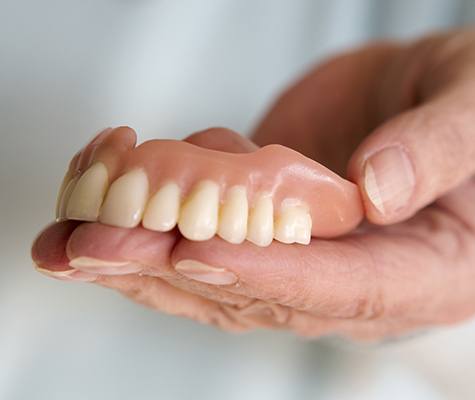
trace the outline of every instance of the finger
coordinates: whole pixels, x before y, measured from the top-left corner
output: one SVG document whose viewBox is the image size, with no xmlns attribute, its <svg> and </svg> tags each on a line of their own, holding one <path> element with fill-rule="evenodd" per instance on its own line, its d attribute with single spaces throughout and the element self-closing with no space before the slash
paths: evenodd
<svg viewBox="0 0 475 400">
<path fill-rule="evenodd" d="M 257 150 L 259 147 L 249 139 L 231 130 L 224 128 L 210 128 L 205 130 L 197 132 L 184 139 L 184 141 L 194 144 L 198 146 L 213 150 L 237 153 L 242 153 L 251 152 Z"/>
<path fill-rule="evenodd" d="M 86 270 L 79 270 L 70 266 L 70 261 L 66 254 L 67 242 L 73 249 L 78 246 L 82 236 L 90 232 L 93 239 L 97 240 L 97 234 L 101 233 L 105 235 L 102 242 L 107 244 L 107 239 L 113 239 L 113 244 L 117 242 L 119 236 L 124 242 L 117 247 L 119 254 L 111 251 L 111 246 L 102 248 L 94 248 L 91 240 L 82 242 L 94 257 L 117 260 L 122 256 L 127 256 L 127 252 L 134 246 L 128 242 L 128 237 L 124 235 L 116 235 L 115 239 L 105 231 L 100 230 L 100 224 L 85 224 L 84 228 L 72 220 L 54 224 L 44 230 L 34 242 L 32 250 L 32 257 L 36 264 L 38 271 L 51 277 L 62 280 L 94 282 L 102 286 L 115 289 L 130 298 L 140 303 L 166 313 L 191 318 L 199 322 L 216 325 L 223 329 L 235 332 L 249 329 L 250 325 L 247 325 L 245 320 L 237 318 L 222 305 L 200 296 L 176 288 L 156 277 L 134 275 L 102 276 L 100 270 L 104 265 L 92 267 L 88 263 Z M 152 245 L 154 256 L 147 254 L 142 247 L 138 253 L 146 255 L 146 260 L 140 260 L 144 263 L 153 257 L 155 262 L 162 263 L 167 254 L 158 254 L 158 248 L 163 249 L 167 243 L 159 243 L 157 247 Z M 75 232 L 78 233 L 71 243 L 71 237 Z M 137 243 L 138 238 L 132 238 Z"/>
<path fill-rule="evenodd" d="M 257 127 L 252 137 L 255 142 L 261 146 L 274 143 L 278 143 L 294 149 L 323 164 L 343 176 L 346 172 L 347 163 L 356 146 L 367 133 L 373 129 L 378 119 L 377 112 L 380 102 L 376 94 L 377 89 L 386 81 L 385 72 L 387 66 L 400 51 L 400 47 L 390 43 L 376 43 L 367 47 L 335 57 L 312 70 L 305 77 L 285 91 L 272 106 Z"/>
<path fill-rule="evenodd" d="M 97 281 L 99 276 L 102 281 L 107 280 L 106 276 L 144 276 L 159 277 L 165 282 L 184 291 L 196 294 L 222 304 L 228 304 L 242 308 L 249 304 L 252 300 L 237 295 L 219 291 L 216 287 L 192 281 L 178 274 L 170 265 L 169 257 L 177 236 L 174 232 L 162 233 L 151 231 L 141 228 L 130 229 L 107 226 L 99 223 L 84 223 L 79 225 L 73 221 L 67 221 L 56 223 L 45 229 L 34 242 L 32 249 L 32 257 L 39 272 L 55 278 L 64 280 Z M 111 287 L 114 282 L 120 283 L 123 281 L 111 279 Z M 116 289 L 121 290 L 120 284 Z"/>
<path fill-rule="evenodd" d="M 415 101 L 414 108 L 391 119 L 368 136 L 358 148 L 349 163 L 349 177 L 357 182 L 362 190 L 367 214 L 370 221 L 379 224 L 389 224 L 407 219 L 423 208 L 465 181 L 475 173 L 475 139 L 471 128 L 475 123 L 475 117 L 472 111 L 475 106 L 473 71 L 475 63 L 472 56 L 475 52 L 475 42 L 472 40 L 465 44 L 454 43 L 452 39 L 435 43 L 430 42 L 430 51 L 424 51 L 424 45 L 418 45 L 418 49 L 424 54 L 425 58 L 418 57 L 420 65 L 417 74 L 411 83 Z M 460 42 L 460 37 L 454 38 Z"/>
<path fill-rule="evenodd" d="M 110 226 L 99 223 L 83 223 L 74 230 L 71 234 L 66 247 L 66 253 L 71 267 L 87 272 L 105 275 L 121 275 L 135 273 L 164 277 L 170 274 L 169 265 L 169 256 L 177 238 L 176 232 L 159 232 L 147 230 L 142 227 L 131 229 Z"/>
<path fill-rule="evenodd" d="M 217 238 L 201 243 L 182 240 L 174 249 L 171 262 L 179 272 L 191 279 L 217 285 L 230 292 L 311 313 L 322 318 L 337 318 L 367 320 L 399 319 L 404 320 L 418 320 L 421 324 L 453 321 L 465 318 L 474 311 L 475 293 L 463 283 L 474 278 L 474 272 L 467 260 L 475 259 L 475 250 L 470 241 L 472 237 L 464 232 L 464 226 L 439 210 L 427 209 L 411 222 L 379 229 L 370 228 L 341 239 L 331 241 L 313 240 L 309 246 L 286 246 L 277 242 L 266 248 L 259 248 L 249 243 L 234 246 Z M 230 284 L 222 286 L 223 276 L 229 279 Z"/>
<path fill-rule="evenodd" d="M 37 270 L 45 275 L 62 280 L 93 281 L 97 278 L 96 274 L 76 270 L 69 265 L 69 260 L 66 254 L 66 249 L 67 243 L 72 233 L 79 224 L 74 221 L 64 221 L 64 222 L 52 224 L 43 230 L 34 241 L 31 251 L 31 256 Z"/>
</svg>

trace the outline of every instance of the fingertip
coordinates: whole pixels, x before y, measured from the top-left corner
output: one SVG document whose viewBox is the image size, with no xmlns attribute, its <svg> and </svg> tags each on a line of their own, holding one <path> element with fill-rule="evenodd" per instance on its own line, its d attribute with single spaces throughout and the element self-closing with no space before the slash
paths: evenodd
<svg viewBox="0 0 475 400">
<path fill-rule="evenodd" d="M 62 221 L 64 222 L 54 223 L 48 226 L 34 239 L 31 250 L 31 257 L 37 267 L 44 268 L 51 266 L 64 267 L 68 266 L 69 260 L 65 251 L 66 245 L 72 233 L 79 224 L 79 222 L 73 221 Z"/>
<path fill-rule="evenodd" d="M 215 127 L 194 133 L 183 140 L 198 146 L 214 150 L 237 153 L 251 152 L 258 149 L 258 146 L 249 139 L 230 129 L 221 127 Z"/>
<path fill-rule="evenodd" d="M 66 246 L 70 236 L 74 231 L 79 223 L 74 221 L 66 221 L 52 224 L 44 229 L 33 242 L 31 254 L 35 270 L 49 277 L 64 281 L 75 281 L 92 282 L 97 278 L 97 274 L 86 273 L 73 268 L 69 264 L 69 259 L 66 254 Z"/>
<path fill-rule="evenodd" d="M 157 275 L 157 270 L 163 270 L 169 267 L 169 257 L 176 239 L 176 232 L 155 232 L 139 226 L 133 229 L 110 226 L 95 222 L 93 223 L 84 223 L 71 234 L 66 247 L 66 252 L 73 267 L 86 271 L 98 271 L 102 273 L 119 275 L 129 273 L 143 273 L 147 275 Z"/>
<path fill-rule="evenodd" d="M 363 202 L 367 219 L 374 224 L 384 225 L 399 222 L 408 218 L 414 213 L 416 190 L 416 176 L 414 163 L 410 151 L 402 142 L 394 140 L 387 140 L 384 134 L 377 132 L 361 144 L 349 162 L 348 177 L 358 185 Z"/>
<path fill-rule="evenodd" d="M 103 142 L 104 144 L 109 143 L 121 143 L 123 147 L 127 149 L 132 148 L 136 145 L 137 141 L 137 135 L 136 131 L 132 128 L 128 126 L 119 126 L 109 131 Z"/>
</svg>

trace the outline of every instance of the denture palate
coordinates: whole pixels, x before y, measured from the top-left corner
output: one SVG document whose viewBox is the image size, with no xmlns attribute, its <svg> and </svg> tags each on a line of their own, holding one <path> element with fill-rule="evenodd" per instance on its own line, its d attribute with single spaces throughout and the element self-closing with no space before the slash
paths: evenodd
<svg viewBox="0 0 475 400">
<path fill-rule="evenodd" d="M 277 145 L 266 146 L 251 153 L 229 153 L 202 148 L 183 141 L 163 140 L 152 140 L 135 147 L 135 143 L 121 146 L 123 135 L 113 135 L 98 146 L 88 165 L 79 175 L 69 170 L 61 187 L 57 209 L 57 220 L 70 219 L 86 221 L 96 221 L 113 226 L 132 228 L 141 224 L 147 229 L 166 232 L 177 227 L 183 236 L 190 240 L 201 241 L 210 239 L 216 234 L 226 241 L 237 244 L 247 240 L 259 246 L 269 246 L 274 239 L 283 243 L 309 244 L 311 237 L 334 237 L 348 232 L 358 225 L 363 216 L 361 200 L 356 186 L 314 161 L 293 150 Z"/>
</svg>

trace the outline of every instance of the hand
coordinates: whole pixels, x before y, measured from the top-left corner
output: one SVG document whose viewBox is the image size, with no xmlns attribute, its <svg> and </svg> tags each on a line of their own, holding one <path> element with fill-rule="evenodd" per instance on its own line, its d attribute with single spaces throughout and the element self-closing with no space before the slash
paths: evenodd
<svg viewBox="0 0 475 400">
<path fill-rule="evenodd" d="M 313 240 L 309 246 L 290 246 L 275 242 L 267 248 L 259 248 L 247 243 L 235 246 L 216 238 L 206 242 L 190 242 L 174 234 L 162 234 L 141 229 L 125 230 L 94 224 L 65 223 L 51 227 L 36 242 L 33 255 L 42 268 L 61 270 L 71 259 L 84 256 L 102 259 L 130 261 L 143 267 L 143 276 L 131 274 L 119 276 L 120 269 L 77 264 L 71 275 L 117 289 L 134 299 L 164 311 L 187 316 L 231 330 L 244 330 L 260 326 L 290 329 L 300 334 L 311 336 L 338 334 L 359 339 L 377 339 L 463 320 L 475 313 L 475 160 L 475 136 L 471 131 L 475 121 L 475 42 L 475 32 L 466 31 L 429 37 L 409 46 L 382 43 L 340 56 L 318 67 L 283 94 L 258 127 L 253 139 L 260 145 L 277 142 L 296 149 L 343 174 L 346 168 L 350 178 L 360 186 L 369 222 L 350 235 L 336 240 Z M 211 130 L 190 138 L 195 144 L 232 151 L 251 144 L 230 134 Z M 48 246 L 57 250 L 45 256 Z"/>
</svg>

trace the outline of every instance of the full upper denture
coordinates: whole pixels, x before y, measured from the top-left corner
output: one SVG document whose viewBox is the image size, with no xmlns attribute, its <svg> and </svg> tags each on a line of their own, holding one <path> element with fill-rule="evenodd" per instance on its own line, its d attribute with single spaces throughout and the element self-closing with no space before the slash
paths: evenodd
<svg viewBox="0 0 475 400">
<path fill-rule="evenodd" d="M 151 230 L 168 232 L 177 226 L 183 236 L 190 240 L 208 240 L 217 234 L 226 241 L 237 244 L 247 239 L 259 246 L 268 246 L 274 239 L 284 243 L 308 244 L 311 237 L 334 237 L 348 232 L 358 225 L 364 215 L 358 187 L 312 160 L 293 150 L 279 145 L 269 145 L 249 153 L 230 153 L 203 148 L 183 141 L 167 140 L 150 140 L 136 147 L 136 134 L 131 128 L 122 127 L 105 131 L 73 158 L 60 189 L 56 211 L 58 220 L 68 219 L 84 221 L 98 221 L 105 224 L 127 228 L 132 228 L 140 224 Z"/>
</svg>

